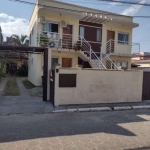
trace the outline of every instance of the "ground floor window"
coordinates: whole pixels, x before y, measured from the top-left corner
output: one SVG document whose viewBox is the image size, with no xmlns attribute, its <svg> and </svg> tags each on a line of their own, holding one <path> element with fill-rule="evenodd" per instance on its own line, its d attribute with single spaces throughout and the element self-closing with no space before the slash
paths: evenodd
<svg viewBox="0 0 150 150">
<path fill-rule="evenodd" d="M 70 58 L 62 58 L 62 67 L 72 67 L 72 59 Z"/>
<path fill-rule="evenodd" d="M 58 64 L 58 58 L 52 58 L 51 67 L 52 71 L 53 70 L 55 69 L 55 65 Z"/>
<path fill-rule="evenodd" d="M 128 62 L 124 61 L 117 61 L 117 67 L 122 67 L 123 69 L 127 69 L 128 67 Z"/>
</svg>

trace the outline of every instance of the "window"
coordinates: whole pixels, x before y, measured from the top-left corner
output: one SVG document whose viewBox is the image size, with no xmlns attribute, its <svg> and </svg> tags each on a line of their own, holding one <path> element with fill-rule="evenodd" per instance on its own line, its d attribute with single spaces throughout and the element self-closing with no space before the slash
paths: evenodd
<svg viewBox="0 0 150 150">
<path fill-rule="evenodd" d="M 84 37 L 84 29 L 85 31 L 84 27 L 81 27 L 80 25 L 80 36 L 83 37 Z"/>
<path fill-rule="evenodd" d="M 129 35 L 125 33 L 118 33 L 118 43 L 127 44 L 128 44 L 129 39 Z"/>
<path fill-rule="evenodd" d="M 117 67 L 122 67 L 123 69 L 127 69 L 128 67 L 128 62 L 124 61 L 117 61 Z"/>
<path fill-rule="evenodd" d="M 43 26 L 43 31 L 46 32 L 54 32 L 58 33 L 58 24 L 46 22 Z"/>
<path fill-rule="evenodd" d="M 101 41 L 101 29 L 97 29 L 97 41 Z"/>
<path fill-rule="evenodd" d="M 58 62 L 58 58 L 52 58 L 51 69 L 54 70 L 55 68 L 55 66 Z"/>
<path fill-rule="evenodd" d="M 62 58 L 62 67 L 68 67 L 66 68 L 71 67 L 72 67 L 72 59 L 70 58 Z"/>
</svg>

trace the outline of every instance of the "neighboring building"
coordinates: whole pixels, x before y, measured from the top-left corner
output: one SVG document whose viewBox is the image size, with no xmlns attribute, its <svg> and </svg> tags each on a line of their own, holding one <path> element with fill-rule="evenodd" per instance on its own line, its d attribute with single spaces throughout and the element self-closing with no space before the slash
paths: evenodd
<svg viewBox="0 0 150 150">
<path fill-rule="evenodd" d="M 131 65 L 133 70 L 137 70 L 150 71 L 150 52 L 142 52 L 140 53 L 139 53 L 135 55 L 133 55 L 132 61 L 132 65 Z"/>
<path fill-rule="evenodd" d="M 16 70 L 21 66 L 24 61 L 28 61 L 28 55 L 25 53 L 20 53 L 12 51 L 8 51 L 6 52 L 8 53 L 4 54 L 4 52 L 0 52 L 0 56 L 3 55 L 6 55 L 8 60 L 8 62 L 6 68 L 6 73 L 10 73 L 12 69 Z M 12 37 L 6 37 L 6 41 L 2 43 L 4 44 L 2 45 L 7 45 L 7 46 L 9 45 L 14 46 L 18 46 L 18 44 L 16 44 L 15 39 Z"/>
<path fill-rule="evenodd" d="M 110 69 L 117 69 L 117 67 L 122 67 L 126 69 L 131 69 L 132 46 L 136 44 L 132 44 L 132 29 L 139 26 L 137 23 L 133 23 L 133 17 L 121 15 L 99 10 L 88 8 L 66 3 L 53 0 L 37 0 L 38 5 L 35 6 L 30 20 L 30 46 L 45 46 L 50 47 L 49 50 L 50 54 L 49 58 L 49 62 L 50 68 L 54 69 L 56 63 L 60 64 L 60 67 L 75 67 L 80 64 L 85 68 Z M 29 81 L 33 83 L 34 85 L 39 86 L 42 84 L 43 68 L 43 54 L 31 54 L 29 57 Z M 79 48 L 83 51 L 78 51 Z M 43 7 L 48 5 L 50 7 Z"/>
<path fill-rule="evenodd" d="M 3 44 L 3 38 L 1 26 L 0 27 L 0 44 Z"/>
</svg>

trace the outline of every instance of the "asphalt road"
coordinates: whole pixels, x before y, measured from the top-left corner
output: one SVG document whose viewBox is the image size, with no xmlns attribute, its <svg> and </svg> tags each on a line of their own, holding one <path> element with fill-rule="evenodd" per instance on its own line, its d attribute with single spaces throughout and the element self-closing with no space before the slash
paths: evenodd
<svg viewBox="0 0 150 150">
<path fill-rule="evenodd" d="M 59 113 L 51 114 L 53 113 L 35 114 L 0 115 L 0 150 L 98 150 L 121 150 L 119 149 L 128 150 L 146 150 L 150 149 L 150 109 L 145 109 L 141 110 L 118 111 L 104 112 L 95 112 L 73 113 Z"/>
</svg>

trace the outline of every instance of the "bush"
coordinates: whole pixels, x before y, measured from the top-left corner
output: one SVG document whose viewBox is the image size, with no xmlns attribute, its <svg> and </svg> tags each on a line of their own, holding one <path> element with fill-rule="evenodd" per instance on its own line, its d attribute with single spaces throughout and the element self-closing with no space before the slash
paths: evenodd
<svg viewBox="0 0 150 150">
<path fill-rule="evenodd" d="M 6 75 L 6 60 L 2 59 L 0 59 L 0 79 Z"/>
<path fill-rule="evenodd" d="M 28 76 L 28 65 L 27 61 L 24 61 L 21 67 L 19 67 L 18 71 L 18 75 L 21 76 Z"/>
</svg>

